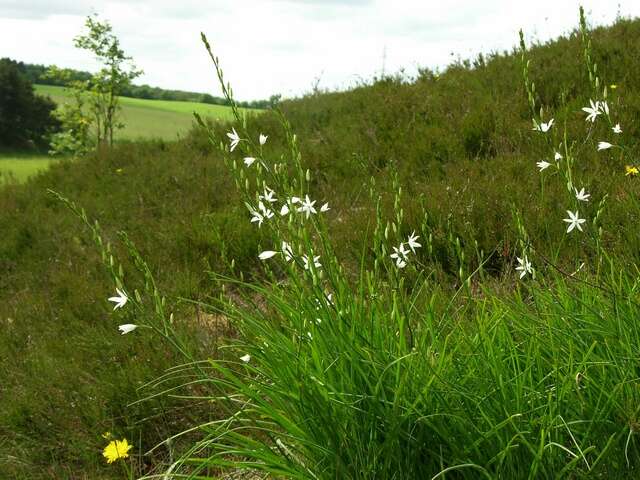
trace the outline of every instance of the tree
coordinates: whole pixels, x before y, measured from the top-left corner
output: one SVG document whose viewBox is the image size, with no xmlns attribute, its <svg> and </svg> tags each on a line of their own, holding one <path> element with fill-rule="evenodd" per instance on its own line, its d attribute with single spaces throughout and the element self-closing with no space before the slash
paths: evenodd
<svg viewBox="0 0 640 480">
<path fill-rule="evenodd" d="M 119 103 L 119 95 L 123 94 L 131 85 L 131 81 L 143 73 L 132 62 L 132 58 L 126 55 L 120 46 L 120 42 L 113 32 L 112 27 L 107 21 L 100 22 L 97 16 L 88 16 L 85 22 L 87 32 L 74 38 L 74 45 L 78 48 L 90 51 L 102 65 L 101 69 L 86 80 L 72 80 L 69 85 L 74 91 L 75 104 L 67 110 L 63 123 L 66 127 L 63 135 L 72 142 L 60 142 L 66 147 L 82 145 L 85 141 L 83 149 L 93 146 L 113 145 L 114 131 L 125 126 L 118 121 Z M 89 123 L 88 128 L 93 134 L 81 137 L 85 132 L 78 130 L 78 122 L 86 122 L 88 118 Z M 61 72 L 54 69 L 50 73 L 57 76 Z M 51 150 L 59 151 L 54 143 Z M 64 140 L 62 137 L 55 140 Z"/>
<path fill-rule="evenodd" d="M 29 146 L 45 146 L 49 136 L 59 128 L 59 122 L 51 115 L 56 107 L 55 103 L 48 98 L 36 95 L 28 78 L 21 72 L 18 63 L 7 58 L 2 58 L 0 62 L 0 146 L 12 148 L 23 148 Z"/>
</svg>

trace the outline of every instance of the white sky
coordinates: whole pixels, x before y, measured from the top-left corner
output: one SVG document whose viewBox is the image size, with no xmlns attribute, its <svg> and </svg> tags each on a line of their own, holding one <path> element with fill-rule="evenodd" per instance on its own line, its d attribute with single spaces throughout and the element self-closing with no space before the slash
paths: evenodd
<svg viewBox="0 0 640 480">
<path fill-rule="evenodd" d="M 417 66 L 444 67 L 455 57 L 470 58 L 481 52 L 509 49 L 517 43 L 519 28 L 523 28 L 529 39 L 547 40 L 569 31 L 577 25 L 578 5 L 583 3 L 593 25 L 612 23 L 619 12 L 623 16 L 640 16 L 640 0 L 439 0 L 136 0 L 122 1 L 88 0 L 0 0 L 0 55 L 31 63 L 49 64 L 93 71 L 96 65 L 90 55 L 73 47 L 72 38 L 82 31 L 85 16 L 94 12 L 111 22 L 123 48 L 146 73 L 137 82 L 163 87 L 221 94 L 199 36 L 201 30 L 207 35 L 222 63 L 227 80 L 232 83 L 236 97 L 241 100 L 267 98 L 276 92 L 291 97 L 309 91 L 316 78 L 320 77 L 320 88 L 346 88 L 380 73 L 386 50 L 386 72 L 391 73 L 403 68 L 410 74 L 415 73 Z"/>
</svg>

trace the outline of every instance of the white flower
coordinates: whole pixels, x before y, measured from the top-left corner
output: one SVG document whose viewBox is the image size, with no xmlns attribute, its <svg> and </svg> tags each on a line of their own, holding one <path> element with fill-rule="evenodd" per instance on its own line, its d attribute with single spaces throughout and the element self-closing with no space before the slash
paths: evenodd
<svg viewBox="0 0 640 480">
<path fill-rule="evenodd" d="M 422 245 L 416 241 L 421 237 L 415 235 L 415 230 L 408 238 L 407 243 L 412 252 L 415 254 L 415 250 L 416 248 L 420 248 Z"/>
<path fill-rule="evenodd" d="M 305 195 L 305 199 L 297 210 L 299 212 L 305 213 L 308 219 L 311 214 L 316 214 L 317 212 L 314 206 L 316 202 L 317 201 L 311 201 L 308 196 L 309 195 Z M 293 203 L 293 198 L 292 201 Z"/>
<path fill-rule="evenodd" d="M 552 126 L 554 122 L 554 119 L 551 119 L 550 121 L 546 123 L 542 122 L 539 124 L 534 120 L 534 125 L 533 130 L 535 130 L 544 133 L 548 132 Z"/>
<path fill-rule="evenodd" d="M 304 266 L 303 264 L 305 270 L 309 270 L 310 268 L 310 258 L 305 255 L 304 254 L 302 258 Z M 313 264 L 315 268 L 320 268 L 321 266 L 320 261 L 319 263 L 320 256 L 313 256 Z"/>
<path fill-rule="evenodd" d="M 248 354 L 247 354 L 241 357 L 240 356 L 240 360 L 245 363 L 249 363 L 251 359 L 251 356 Z"/>
<path fill-rule="evenodd" d="M 551 165 L 549 162 L 543 161 L 541 161 L 536 163 L 539 169 L 539 171 L 542 171 L 549 167 Z"/>
<path fill-rule="evenodd" d="M 137 325 L 133 324 L 122 324 L 124 325 L 120 325 L 118 328 L 121 332 L 122 335 L 129 333 L 137 328 Z"/>
<path fill-rule="evenodd" d="M 330 210 L 328 202 L 322 205 L 320 209 L 320 212 L 326 212 Z"/>
<path fill-rule="evenodd" d="M 289 212 L 290 211 L 288 206 L 289 205 L 285 204 L 281 207 L 280 211 L 280 215 L 283 216 L 287 215 Z"/>
<path fill-rule="evenodd" d="M 516 267 L 516 271 L 520 271 L 521 272 L 519 278 L 521 279 L 527 274 L 533 274 L 532 264 L 531 264 L 526 255 L 525 254 L 524 258 L 517 257 L 517 260 L 519 264 L 520 265 Z"/>
<path fill-rule="evenodd" d="M 259 228 L 265 219 L 269 219 L 273 217 L 274 213 L 270 210 L 266 208 L 261 201 L 258 206 L 260 211 L 259 212 L 251 208 L 251 215 L 252 213 L 251 223 L 257 222 Z"/>
<path fill-rule="evenodd" d="M 567 210 L 568 216 L 570 217 L 562 220 L 569 223 L 567 233 L 571 232 L 575 228 L 583 232 L 581 225 L 583 223 L 587 220 L 579 218 L 579 212 L 577 211 L 574 213 Z"/>
<path fill-rule="evenodd" d="M 404 268 L 407 264 L 406 260 L 408 259 L 408 255 L 409 251 L 404 248 L 404 243 L 401 243 L 399 247 L 393 247 L 394 252 L 389 256 L 395 260 L 397 268 Z"/>
<path fill-rule="evenodd" d="M 598 151 L 600 151 L 608 149 L 612 147 L 612 144 L 602 141 L 598 143 Z"/>
<path fill-rule="evenodd" d="M 293 252 L 291 246 L 291 245 L 284 241 L 283 241 L 281 246 L 281 250 L 283 254 L 286 261 L 288 262 L 292 260 L 293 258 Z"/>
<path fill-rule="evenodd" d="M 584 188 L 582 188 L 579 192 L 576 187 L 574 189 L 576 194 L 576 198 L 578 201 L 582 201 L 587 202 L 589 201 L 590 194 L 586 193 Z"/>
<path fill-rule="evenodd" d="M 593 100 L 590 100 L 590 107 L 583 107 L 582 110 L 589 114 L 585 120 L 586 121 L 591 121 L 592 123 L 596 121 L 597 116 L 601 114 L 602 113 L 600 109 L 600 103 L 598 102 L 593 103 Z"/>
<path fill-rule="evenodd" d="M 236 147 L 239 143 L 240 142 L 240 138 L 236 131 L 235 132 L 235 128 L 232 128 L 232 132 L 228 132 L 227 135 L 230 140 L 230 151 L 233 152 Z"/>
<path fill-rule="evenodd" d="M 615 134 L 619 134 L 623 132 L 622 131 L 621 127 L 619 123 L 617 123 L 613 128 L 612 126 L 612 130 Z"/>
<path fill-rule="evenodd" d="M 556 151 L 554 155 L 554 159 L 556 162 L 562 159 L 563 157 L 560 153 Z"/>
<path fill-rule="evenodd" d="M 278 254 L 278 252 L 274 251 L 264 251 L 259 254 L 259 259 L 261 260 L 265 260 L 269 259 Z"/>
<path fill-rule="evenodd" d="M 290 200 L 289 200 L 291 204 L 294 204 L 301 203 L 301 199 L 298 197 L 294 197 L 296 196 L 292 197 L 291 196 Z"/>
<path fill-rule="evenodd" d="M 265 207 L 265 206 L 261 201 L 259 204 L 259 208 L 261 211 L 264 217 L 268 219 L 272 218 L 274 215 L 274 213 L 272 211 Z"/>
<path fill-rule="evenodd" d="M 118 296 L 116 296 L 108 298 L 108 301 L 113 302 L 115 303 L 114 310 L 121 308 L 127 303 L 128 299 L 127 295 L 122 291 L 120 289 L 116 288 L 116 293 L 117 291 Z"/>
<path fill-rule="evenodd" d="M 275 192 L 271 189 L 265 185 L 264 190 L 264 194 L 259 196 L 259 199 L 270 203 L 274 203 L 278 200 L 275 197 Z"/>
<path fill-rule="evenodd" d="M 256 160 L 256 158 L 252 157 L 245 157 L 244 160 L 244 164 L 248 167 L 250 167 Z"/>
<path fill-rule="evenodd" d="M 598 108 L 602 111 L 600 112 L 607 114 L 605 115 L 609 115 L 609 107 L 607 102 L 605 101 L 599 101 L 598 104 Z"/>
<path fill-rule="evenodd" d="M 261 133 L 259 136 L 259 142 L 262 147 L 266 142 L 268 138 L 268 136 L 264 135 Z"/>
<path fill-rule="evenodd" d="M 250 213 L 252 214 L 251 223 L 255 223 L 256 222 L 258 223 L 258 227 L 260 227 L 264 219 L 264 218 L 261 214 L 254 210 Z"/>
</svg>

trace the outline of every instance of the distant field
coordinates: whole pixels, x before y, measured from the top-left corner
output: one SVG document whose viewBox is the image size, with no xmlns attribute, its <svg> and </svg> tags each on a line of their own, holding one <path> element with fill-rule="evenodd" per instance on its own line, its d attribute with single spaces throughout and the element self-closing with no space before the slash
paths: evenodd
<svg viewBox="0 0 640 480">
<path fill-rule="evenodd" d="M 47 168 L 53 162 L 57 161 L 56 159 L 43 155 L 4 154 L 0 154 L 0 185 L 5 182 L 9 182 L 15 180 L 19 182 L 23 182 L 30 177 Z"/>
<path fill-rule="evenodd" d="M 167 140 L 173 140 L 190 129 L 193 122 L 193 112 L 215 120 L 227 120 L 231 118 L 231 111 L 230 107 L 192 102 L 149 100 L 121 97 L 121 118 L 126 127 L 117 133 L 116 139 L 133 140 L 143 138 L 161 138 Z M 69 90 L 63 87 L 44 85 L 34 85 L 37 93 L 50 96 L 56 103 L 61 104 L 67 102 L 70 97 Z"/>
</svg>

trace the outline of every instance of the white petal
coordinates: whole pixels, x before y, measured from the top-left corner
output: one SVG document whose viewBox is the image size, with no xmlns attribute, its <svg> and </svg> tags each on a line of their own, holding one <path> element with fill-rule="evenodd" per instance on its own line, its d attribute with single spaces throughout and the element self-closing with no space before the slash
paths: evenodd
<svg viewBox="0 0 640 480">
<path fill-rule="evenodd" d="M 280 210 L 280 215 L 283 216 L 287 215 L 289 212 L 290 211 L 288 206 L 285 203 Z"/>
<path fill-rule="evenodd" d="M 249 363 L 250 359 L 251 361 L 251 356 L 249 354 L 243 355 L 245 356 L 240 357 L 240 360 L 245 363 Z"/>
<path fill-rule="evenodd" d="M 120 325 L 118 328 L 122 333 L 122 335 L 129 333 L 137 328 L 137 325 L 133 324 L 122 324 L 124 325 Z"/>
<path fill-rule="evenodd" d="M 326 212 L 330 210 L 329 205 L 328 203 L 325 203 L 321 206 L 320 211 L 322 212 Z"/>
<path fill-rule="evenodd" d="M 265 260 L 269 259 L 278 254 L 278 252 L 274 251 L 264 251 L 258 255 L 260 260 Z"/>
</svg>

